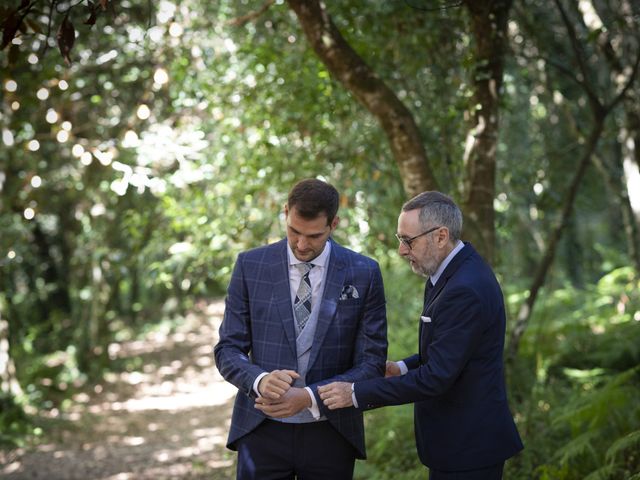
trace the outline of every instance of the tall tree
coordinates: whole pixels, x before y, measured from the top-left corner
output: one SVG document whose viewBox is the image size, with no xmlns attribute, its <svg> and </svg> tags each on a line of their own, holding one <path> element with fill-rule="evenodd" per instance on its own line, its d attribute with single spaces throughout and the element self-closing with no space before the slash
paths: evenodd
<svg viewBox="0 0 640 480">
<path fill-rule="evenodd" d="M 430 165 L 420 132 L 412 114 L 387 85 L 354 50 L 347 42 L 336 27 L 327 10 L 326 5 L 316 0 L 288 0 L 288 4 L 296 14 L 308 40 L 315 52 L 328 69 L 380 123 L 388 139 L 402 178 L 405 191 L 410 197 L 424 190 L 438 188 L 434 172 Z"/>
<path fill-rule="evenodd" d="M 511 2 L 507 0 L 498 1 L 484 0 L 464 2 L 470 13 L 471 30 L 474 40 L 471 115 L 473 119 L 465 151 L 466 179 L 462 193 L 464 210 L 468 221 L 465 234 L 491 263 L 494 259 L 495 233 L 493 204 L 495 195 L 496 157 L 498 138 L 499 101 L 504 64 L 507 19 Z M 288 4 L 296 14 L 313 49 L 332 74 L 378 119 L 390 143 L 393 154 L 400 171 L 406 194 L 412 196 L 421 191 L 438 188 L 439 183 L 430 164 L 428 154 L 413 115 L 393 92 L 354 50 L 335 26 L 325 4 L 317 0 L 288 0 Z"/>
<path fill-rule="evenodd" d="M 500 98 L 507 45 L 507 23 L 512 0 L 466 0 L 465 4 L 470 14 L 470 20 L 474 41 L 474 60 L 472 109 L 473 125 L 468 134 L 464 158 L 466 169 L 466 177 L 464 207 L 467 223 L 465 231 L 466 236 L 470 237 L 491 263 L 494 258 L 495 236 L 495 215 L 494 208 L 496 173 L 496 159 L 499 134 Z"/>
<path fill-rule="evenodd" d="M 0 399 L 5 396 L 10 398 L 19 394 L 22 390 L 15 376 L 15 364 L 11 355 L 9 339 L 9 322 L 3 317 L 4 303 L 4 299 L 0 296 Z"/>
<path fill-rule="evenodd" d="M 597 56 L 592 56 L 584 51 L 585 42 L 578 28 L 581 24 L 566 8 L 561 0 L 555 0 L 557 18 L 566 35 L 558 40 L 561 44 L 556 44 L 555 48 L 541 44 L 540 51 L 565 51 L 567 56 L 564 61 L 574 65 L 576 74 L 570 70 L 561 62 L 550 62 L 564 75 L 569 76 L 574 84 L 578 85 L 588 104 L 591 115 L 588 132 L 580 133 L 581 137 L 579 142 L 583 147 L 578 161 L 575 165 L 575 172 L 564 194 L 559 216 L 549 235 L 543 255 L 537 266 L 526 297 L 519 309 L 515 325 L 512 330 L 508 347 L 507 357 L 510 362 L 514 360 L 518 352 L 520 341 L 530 320 L 535 303 L 553 262 L 561 238 L 573 212 L 575 202 L 584 177 L 596 154 L 599 142 L 602 136 L 607 118 L 618 105 L 622 103 L 635 83 L 640 63 L 640 49 L 636 50 L 635 55 L 624 76 L 622 82 L 610 82 L 613 76 L 609 74 L 605 76 L 606 80 L 599 82 L 597 72 L 604 67 Z M 534 43 L 546 41 L 535 34 L 535 29 L 528 29 L 534 36 Z M 525 18 L 530 13 L 526 11 Z M 567 44 L 562 43 L 566 38 Z"/>
</svg>

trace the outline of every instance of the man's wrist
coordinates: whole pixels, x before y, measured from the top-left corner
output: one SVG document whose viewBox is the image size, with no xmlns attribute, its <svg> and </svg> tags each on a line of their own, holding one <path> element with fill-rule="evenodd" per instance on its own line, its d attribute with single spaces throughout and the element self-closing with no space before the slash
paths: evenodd
<svg viewBox="0 0 640 480">
<path fill-rule="evenodd" d="M 253 390 L 255 394 L 259 397 L 261 397 L 262 396 L 259 390 L 259 385 L 261 381 L 264 377 L 268 375 L 268 372 L 263 372 L 256 378 L 253 384 Z"/>
<path fill-rule="evenodd" d="M 300 389 L 302 392 L 306 391 L 307 395 L 307 403 L 305 406 L 305 408 L 311 408 L 313 405 L 313 395 L 312 391 L 309 387 L 305 387 Z"/>
</svg>

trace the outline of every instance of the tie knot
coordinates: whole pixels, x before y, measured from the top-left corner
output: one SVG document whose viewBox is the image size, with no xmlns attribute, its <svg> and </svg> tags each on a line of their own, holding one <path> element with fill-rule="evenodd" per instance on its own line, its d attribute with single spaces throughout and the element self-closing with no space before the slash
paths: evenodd
<svg viewBox="0 0 640 480">
<path fill-rule="evenodd" d="M 295 264 L 295 266 L 300 272 L 303 276 L 307 274 L 314 266 L 312 263 L 305 262 L 301 263 Z"/>
</svg>

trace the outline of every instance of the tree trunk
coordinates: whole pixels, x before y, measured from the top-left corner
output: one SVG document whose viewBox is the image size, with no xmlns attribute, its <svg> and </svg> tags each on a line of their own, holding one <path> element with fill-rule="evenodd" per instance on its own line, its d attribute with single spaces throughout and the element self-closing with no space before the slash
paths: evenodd
<svg viewBox="0 0 640 480">
<path fill-rule="evenodd" d="M 623 161 L 623 179 L 625 190 L 621 190 L 620 199 L 629 253 L 635 265 L 636 272 L 640 275 L 640 229 L 639 225 L 640 221 L 640 171 L 638 164 L 632 161 L 633 155 L 629 155 L 625 154 Z M 638 157 L 638 147 L 636 142 L 635 146 L 628 146 L 636 151 L 635 157 Z"/>
<path fill-rule="evenodd" d="M 594 154 L 603 129 L 604 120 L 606 115 L 602 114 L 596 117 L 583 155 L 577 167 L 576 173 L 566 193 L 559 221 L 552 232 L 542 259 L 538 266 L 527 297 L 521 306 L 519 310 L 515 325 L 512 331 L 507 351 L 507 362 L 512 363 L 517 354 L 521 338 L 525 331 L 532 313 L 539 292 L 545 282 L 546 276 L 554 259 L 559 241 L 571 215 L 577 194 L 583 178 Z"/>
<path fill-rule="evenodd" d="M 624 110 L 624 128 L 620 128 L 619 141 L 621 146 L 623 160 L 616 167 L 623 171 L 622 181 L 613 178 L 609 175 L 605 175 L 605 181 L 612 184 L 611 192 L 616 197 L 621 209 L 625 234 L 628 246 L 628 251 L 636 270 L 640 275 L 640 234 L 638 224 L 640 220 L 640 148 L 640 111 L 638 107 L 639 95 L 638 89 L 629 88 L 627 95 L 622 103 Z M 625 66 L 622 61 L 625 54 L 618 43 L 613 41 L 609 34 L 603 32 L 598 37 L 598 45 L 611 70 L 620 79 L 625 77 Z M 632 31 L 635 27 L 631 19 L 634 14 L 634 3 L 623 2 L 620 9 L 621 17 L 616 21 L 627 25 Z M 603 173 L 607 174 L 605 165 L 597 164 Z M 635 15 L 640 12 L 635 9 Z M 619 183 L 623 183 L 620 188 Z"/>
<path fill-rule="evenodd" d="M 420 133 L 412 114 L 393 92 L 371 69 L 344 39 L 332 21 L 323 4 L 316 0 L 287 0 L 290 7 L 296 14 L 308 40 L 317 55 L 331 73 L 380 123 L 389 141 L 392 153 L 399 169 L 406 194 L 411 197 L 425 190 L 438 190 L 438 184 L 429 163 Z"/>
<path fill-rule="evenodd" d="M 472 242 L 489 263 L 493 263 L 495 247 L 495 217 L 493 204 L 495 195 L 496 157 L 499 128 L 499 101 L 503 75 L 507 24 L 511 0 L 466 0 L 466 5 L 470 13 L 472 31 L 475 42 L 475 70 L 472 78 L 474 90 L 472 105 L 473 125 L 467 137 L 464 159 L 466 169 L 464 209 L 465 215 L 465 237 Z"/>
<path fill-rule="evenodd" d="M 4 319 L 2 315 L 4 308 L 4 299 L 0 297 L 0 396 L 5 396 L 14 397 L 21 393 L 21 388 L 15 376 L 15 366 L 10 354 L 9 331 L 9 325 L 8 321 Z"/>
<path fill-rule="evenodd" d="M 514 361 L 518 351 L 520 341 L 528 324 L 539 291 L 544 284 L 547 273 L 553 261 L 557 245 L 570 217 L 578 190 L 587 168 L 595 154 L 598 142 L 603 132 L 605 119 L 618 104 L 629 99 L 630 91 L 635 82 L 640 64 L 640 52 L 629 73 L 625 75 L 626 79 L 623 87 L 608 104 L 603 105 L 593 84 L 589 83 L 591 76 L 578 36 L 573 25 L 569 19 L 561 1 L 555 0 L 555 4 L 565 26 L 580 74 L 574 78 L 582 88 L 588 99 L 594 119 L 590 134 L 586 142 L 584 153 L 578 165 L 576 173 L 566 194 L 559 222 L 553 230 L 544 255 L 537 269 L 527 297 L 521 306 L 508 344 L 506 358 L 509 364 Z M 614 72 L 619 68 L 617 60 L 607 53 L 605 48 L 605 56 L 609 58 L 610 66 Z"/>
<path fill-rule="evenodd" d="M 636 272 L 640 275 L 640 235 L 638 228 L 637 219 L 635 215 L 629 198 L 628 185 L 625 181 L 625 177 L 618 178 L 605 163 L 603 159 L 596 155 L 594 158 L 594 162 L 603 179 L 610 194 L 616 201 L 621 213 L 625 237 L 627 242 L 628 253 L 633 263 Z M 629 163 L 628 157 L 621 161 L 616 155 L 616 162 L 620 164 L 616 166 L 616 171 L 624 170 L 623 163 Z"/>
</svg>

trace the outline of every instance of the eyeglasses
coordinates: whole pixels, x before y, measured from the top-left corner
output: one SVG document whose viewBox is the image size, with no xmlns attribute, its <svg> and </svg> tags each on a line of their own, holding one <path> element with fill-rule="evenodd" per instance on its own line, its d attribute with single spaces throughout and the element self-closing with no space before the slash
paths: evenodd
<svg viewBox="0 0 640 480">
<path fill-rule="evenodd" d="M 442 228 L 442 226 L 438 226 L 430 229 L 415 236 L 409 238 L 405 237 L 402 237 L 397 234 L 395 234 L 396 237 L 400 243 L 404 245 L 410 250 L 412 249 L 412 243 L 418 238 L 433 232 L 441 228 Z"/>
</svg>

